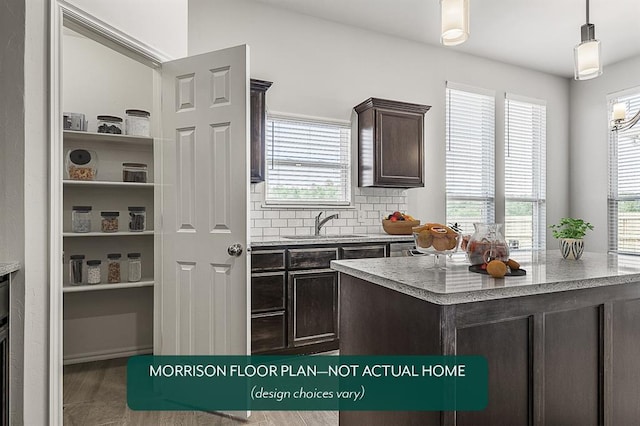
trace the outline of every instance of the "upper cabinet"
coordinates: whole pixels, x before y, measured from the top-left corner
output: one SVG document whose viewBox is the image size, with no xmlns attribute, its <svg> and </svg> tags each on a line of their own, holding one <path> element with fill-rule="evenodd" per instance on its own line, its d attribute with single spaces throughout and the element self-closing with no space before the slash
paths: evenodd
<svg viewBox="0 0 640 426">
<path fill-rule="evenodd" d="M 424 139 L 424 114 L 429 110 L 430 106 L 374 98 L 370 98 L 353 108 L 358 114 L 359 160 L 359 187 L 386 187 L 407 188 L 424 186 L 423 173 Z"/>
<path fill-rule="evenodd" d="M 251 183 L 261 182 L 265 180 L 265 166 L 266 162 L 265 155 L 265 137 L 266 115 L 266 91 L 271 87 L 272 82 L 262 80 L 250 79 L 250 126 L 251 130 L 250 147 L 251 153 L 250 157 L 251 173 Z"/>
</svg>

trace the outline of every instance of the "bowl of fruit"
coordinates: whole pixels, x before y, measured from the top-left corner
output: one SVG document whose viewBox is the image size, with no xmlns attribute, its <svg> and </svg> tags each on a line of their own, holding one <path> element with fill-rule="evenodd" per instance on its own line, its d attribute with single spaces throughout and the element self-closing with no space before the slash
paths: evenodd
<svg viewBox="0 0 640 426">
<path fill-rule="evenodd" d="M 437 223 L 428 223 L 424 225 L 416 227 L 412 231 L 416 245 L 416 249 L 420 252 L 426 254 L 452 254 L 457 251 L 461 237 L 461 235 L 457 230 L 445 225 Z"/>
<path fill-rule="evenodd" d="M 412 235 L 412 228 L 420 224 L 420 220 L 416 220 L 410 215 L 395 211 L 382 220 L 382 225 L 384 230 L 387 234 L 396 235 Z"/>
</svg>

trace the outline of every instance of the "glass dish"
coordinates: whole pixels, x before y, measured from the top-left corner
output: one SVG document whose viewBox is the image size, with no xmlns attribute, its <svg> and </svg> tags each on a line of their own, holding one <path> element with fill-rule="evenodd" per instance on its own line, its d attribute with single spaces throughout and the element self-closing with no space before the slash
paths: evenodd
<svg viewBox="0 0 640 426">
<path fill-rule="evenodd" d="M 413 233 L 416 249 L 420 253 L 435 256 L 434 263 L 434 268 L 442 269 L 446 269 L 444 265 L 441 261 L 441 256 L 446 255 L 450 256 L 457 252 L 462 237 L 461 233 L 457 232 L 446 226 L 434 226 L 430 229 L 426 229 L 424 226 L 414 228 Z"/>
</svg>

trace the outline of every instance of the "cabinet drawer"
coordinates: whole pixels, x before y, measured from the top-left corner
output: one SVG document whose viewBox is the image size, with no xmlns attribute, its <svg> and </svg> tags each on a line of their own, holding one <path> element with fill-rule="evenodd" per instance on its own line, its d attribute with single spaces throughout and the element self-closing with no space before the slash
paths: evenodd
<svg viewBox="0 0 640 426">
<path fill-rule="evenodd" d="M 350 259 L 373 258 L 379 258 L 386 257 L 387 249 L 386 243 L 382 245 L 359 246 L 353 247 L 343 247 L 341 259 Z"/>
<path fill-rule="evenodd" d="M 289 249 L 289 256 L 288 265 L 289 269 L 322 269 L 330 267 L 330 261 L 338 259 L 338 248 L 310 248 L 308 249 Z"/>
<path fill-rule="evenodd" d="M 253 314 L 251 320 L 251 349 L 252 353 L 263 352 L 273 350 L 282 349 L 286 347 L 286 316 L 284 311 L 261 314 Z"/>
<path fill-rule="evenodd" d="M 281 270 L 285 268 L 285 249 L 279 250 L 251 251 L 251 267 L 252 271 L 266 271 Z"/>
<path fill-rule="evenodd" d="M 280 272 L 273 272 L 252 274 L 251 279 L 251 307 L 252 313 L 276 310 L 285 310 L 285 287 L 286 289 L 285 271 Z"/>
</svg>

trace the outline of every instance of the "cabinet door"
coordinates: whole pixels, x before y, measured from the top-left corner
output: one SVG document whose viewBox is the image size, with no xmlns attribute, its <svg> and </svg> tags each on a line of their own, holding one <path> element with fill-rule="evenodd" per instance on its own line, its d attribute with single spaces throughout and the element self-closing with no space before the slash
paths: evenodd
<svg viewBox="0 0 640 426">
<path fill-rule="evenodd" d="M 282 271 L 280 272 L 258 273 L 252 274 L 251 281 L 251 309 L 252 313 L 286 309 L 285 297 L 286 291 L 285 292 L 286 284 L 285 277 L 286 273 Z"/>
<path fill-rule="evenodd" d="M 9 348 L 8 346 L 9 342 L 8 335 L 9 331 L 8 322 L 8 318 L 5 318 L 6 322 L 4 326 L 0 328 L 0 384 L 2 388 L 2 400 L 0 404 L 0 425 L 5 426 L 9 425 Z"/>
<path fill-rule="evenodd" d="M 287 335 L 286 330 L 286 315 L 285 311 L 279 311 L 277 312 L 272 312 L 252 315 L 251 320 L 251 345 L 252 353 L 258 353 L 272 351 L 285 348 Z"/>
<path fill-rule="evenodd" d="M 261 182 L 265 180 L 265 165 L 266 161 L 265 154 L 266 102 L 266 92 L 273 82 L 251 79 L 250 84 L 250 159 L 251 183 Z"/>
<path fill-rule="evenodd" d="M 338 339 L 338 272 L 324 269 L 307 271 L 289 272 L 289 346 L 302 346 L 314 343 Z"/>
<path fill-rule="evenodd" d="M 379 109 L 376 112 L 376 141 L 375 154 L 376 158 L 375 171 L 375 186 L 423 187 L 423 115 Z"/>
<path fill-rule="evenodd" d="M 380 245 L 363 246 L 345 247 L 341 247 L 341 259 L 351 259 L 374 258 L 379 258 L 386 257 L 387 251 L 387 246 L 384 244 Z"/>
</svg>

